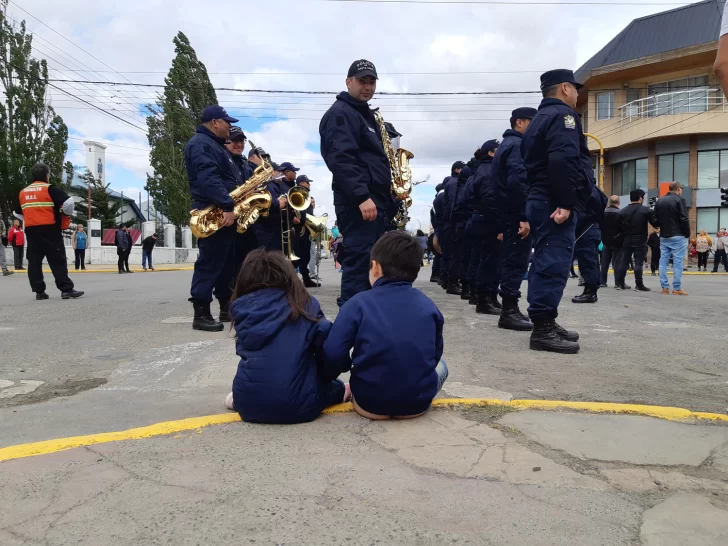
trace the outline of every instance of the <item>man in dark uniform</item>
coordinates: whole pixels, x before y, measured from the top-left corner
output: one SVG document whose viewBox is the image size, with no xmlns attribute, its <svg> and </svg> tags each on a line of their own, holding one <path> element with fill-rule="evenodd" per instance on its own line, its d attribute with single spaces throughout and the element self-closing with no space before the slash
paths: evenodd
<svg viewBox="0 0 728 546">
<path fill-rule="evenodd" d="M 231 155 L 238 171 L 238 178 L 237 185 L 240 186 L 247 180 L 252 177 L 254 171 L 257 166 L 246 159 L 243 153 L 246 141 L 246 137 L 242 129 L 237 126 L 232 126 L 229 137 L 225 145 L 228 151 Z M 249 252 L 258 247 L 254 230 L 251 226 L 244 234 L 235 233 L 235 264 L 232 282 L 234 287 L 235 282 L 243 263 Z M 227 305 L 223 306 L 221 301 L 220 322 L 229 322 L 230 318 Z"/>
<path fill-rule="evenodd" d="M 573 254 L 577 218 L 573 211 L 578 203 L 587 200 L 593 180 L 591 157 L 578 113 L 574 110 L 577 104 L 579 84 L 570 70 L 554 70 L 541 75 L 541 90 L 544 97 L 522 140 L 521 150 L 528 177 L 529 189 L 526 206 L 527 219 L 533 234 L 535 251 L 529 275 L 528 312 L 534 327 L 530 341 L 530 349 L 572 354 L 579 351 L 578 333 L 567 331 L 557 324 L 558 307 L 566 285 Z"/>
<path fill-rule="evenodd" d="M 474 174 L 470 168 L 465 166 L 460 171 L 456 178 L 451 179 L 445 186 L 445 197 L 444 212 L 447 224 L 447 244 L 449 251 L 446 294 L 457 295 L 462 295 L 462 282 L 464 278 L 467 261 L 465 257 L 465 228 L 468 218 L 467 207 L 463 198 L 466 184 L 470 177 Z"/>
<path fill-rule="evenodd" d="M 513 110 L 510 121 L 511 129 L 507 130 L 493 160 L 492 176 L 498 188 L 498 196 L 497 200 L 501 213 L 501 228 L 503 235 L 503 252 L 501 264 L 500 293 L 502 300 L 502 309 L 498 325 L 501 328 L 519 331 L 529 331 L 534 328 L 529 319 L 521 313 L 518 304 L 521 295 L 520 288 L 528 267 L 531 251 L 530 227 L 526 215 L 526 199 L 528 192 L 528 183 L 526 170 L 521 153 L 521 146 L 523 135 L 538 111 L 533 108 L 524 107 Z"/>
<path fill-rule="evenodd" d="M 604 212 L 608 198 L 595 184 L 590 187 L 590 195 L 586 202 L 576 205 L 577 217 L 576 238 L 574 252 L 577 259 L 580 274 L 584 281 L 584 290 L 582 294 L 572 298 L 572 303 L 597 303 L 598 299 L 597 294 L 600 284 L 599 253 L 598 249 L 602 236 L 600 227 L 604 221 Z"/>
<path fill-rule="evenodd" d="M 615 287 L 619 290 L 626 290 L 630 288 L 625 282 L 628 265 L 634 254 L 635 291 L 641 291 L 648 292 L 652 290 L 643 284 L 643 268 L 647 254 L 648 223 L 655 227 L 659 225 L 655 211 L 643 205 L 645 193 L 642 189 L 637 189 L 630 192 L 630 204 L 620 211 L 619 215 L 621 232 L 624 237 L 620 258 L 618 271 L 615 275 L 616 279 Z"/>
<path fill-rule="evenodd" d="M 294 167 L 291 163 L 287 162 L 279 165 L 272 163 L 274 170 L 274 177 L 269 181 L 266 189 L 270 192 L 272 199 L 271 207 L 267 218 L 260 218 L 254 225 L 254 229 L 257 240 L 258 247 L 270 250 L 282 250 L 282 231 L 287 225 L 285 214 L 290 214 L 287 205 L 287 193 L 295 182 L 296 173 L 299 169 Z"/>
<path fill-rule="evenodd" d="M 353 62 L 349 69 L 346 80 L 347 91 L 340 93 L 333 104 L 322 118 L 319 129 L 322 155 L 333 176 L 332 185 L 337 222 L 343 236 L 344 256 L 342 266 L 341 294 L 336 303 L 341 306 L 357 293 L 370 289 L 369 277 L 370 255 L 372 246 L 385 232 L 392 219 L 386 215 L 393 207 L 390 165 L 382 144 L 380 128 L 368 104 L 376 90 L 377 74 L 373 63 L 363 59 Z"/>
<path fill-rule="evenodd" d="M 478 259 L 478 265 L 474 279 L 474 289 L 477 295 L 477 301 L 476 312 L 480 314 L 501 315 L 501 306 L 497 299 L 498 286 L 500 275 L 503 236 L 500 217 L 500 210 L 497 200 L 497 185 L 492 175 L 492 169 L 493 159 L 500 143 L 494 139 L 485 142 L 480 149 L 480 165 L 473 181 L 473 202 L 474 212 L 472 218 L 472 229 L 478 241 L 479 246 Z"/>
<path fill-rule="evenodd" d="M 441 226 L 440 220 L 442 204 L 444 196 L 442 189 L 443 189 L 443 184 L 441 183 L 436 186 L 436 195 L 430 213 L 430 217 L 431 223 L 434 233 L 438 240 L 438 244 L 442 251 L 440 241 L 442 224 Z M 440 275 L 442 274 L 442 254 L 435 254 L 433 262 L 430 282 L 439 282 Z"/>
<path fill-rule="evenodd" d="M 313 214 L 314 208 L 313 202 L 306 211 L 301 214 L 300 223 L 296 225 L 297 238 L 296 255 L 300 258 L 296 265 L 297 265 L 302 276 L 304 284 L 307 288 L 319 287 L 320 283 L 312 281 L 309 270 L 309 265 L 311 258 L 311 245 L 310 234 L 307 228 L 305 227 L 306 215 Z M 302 186 L 310 191 L 312 181 L 307 175 L 301 175 L 296 178 L 296 185 Z"/>
<path fill-rule="evenodd" d="M 190 188 L 193 209 L 202 209 L 213 204 L 223 209 L 223 227 L 211 236 L 198 240 L 199 255 L 195 263 L 190 298 L 194 308 L 193 330 L 220 331 L 224 329 L 224 324 L 213 319 L 210 309 L 213 294 L 219 300 L 221 312 L 226 310 L 232 294 L 232 285 L 235 263 L 235 226 L 234 203 L 229 194 L 238 184 L 240 175 L 232 157 L 224 147 L 230 134 L 231 124 L 239 121 L 229 116 L 222 106 L 209 106 L 203 111 L 202 123 L 185 147 L 185 162 Z"/>
<path fill-rule="evenodd" d="M 467 164 L 473 173 L 467 181 L 462 197 L 463 203 L 467 209 L 467 220 L 465 228 L 465 242 L 464 257 L 466 261 L 464 268 L 464 275 L 465 279 L 463 282 L 461 299 L 468 300 L 470 304 L 477 305 L 477 293 L 475 289 L 475 279 L 480 262 L 481 252 L 481 241 L 480 234 L 474 230 L 473 219 L 476 212 L 477 202 L 475 186 L 476 176 L 477 171 L 482 162 L 480 158 L 480 148 L 474 152 L 474 156 Z"/>
<path fill-rule="evenodd" d="M 438 237 L 439 242 L 442 252 L 441 270 L 439 279 L 439 283 L 442 288 L 447 290 L 448 286 L 448 273 L 450 268 L 451 256 L 451 247 L 453 234 L 451 233 L 449 217 L 452 210 L 452 203 L 447 201 L 449 195 L 454 195 L 454 192 L 446 193 L 447 185 L 456 186 L 459 173 L 467 165 L 461 161 L 456 161 L 451 167 L 451 175 L 444 178 L 442 184 L 442 199 L 439 211 L 438 221 L 441 231 Z"/>
<path fill-rule="evenodd" d="M 601 272 L 600 287 L 607 287 L 608 273 L 610 264 L 612 264 L 615 277 L 620 261 L 619 257 L 621 250 L 621 246 L 617 237 L 620 231 L 619 209 L 620 203 L 620 199 L 618 195 L 614 195 L 609 198 L 608 205 L 604 212 L 604 217 L 602 225 L 602 238 L 603 248 L 601 260 Z"/>
</svg>

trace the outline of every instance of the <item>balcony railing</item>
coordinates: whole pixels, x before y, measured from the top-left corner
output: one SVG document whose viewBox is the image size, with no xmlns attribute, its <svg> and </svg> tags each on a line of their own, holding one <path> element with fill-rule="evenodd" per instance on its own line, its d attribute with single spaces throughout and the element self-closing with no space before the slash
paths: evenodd
<svg viewBox="0 0 728 546">
<path fill-rule="evenodd" d="M 618 108 L 620 112 L 622 122 L 629 122 L 637 119 L 685 113 L 696 113 L 719 109 L 723 111 L 728 111 L 728 103 L 721 89 L 713 88 L 697 88 L 689 90 L 652 95 L 645 98 L 633 101 Z"/>
</svg>

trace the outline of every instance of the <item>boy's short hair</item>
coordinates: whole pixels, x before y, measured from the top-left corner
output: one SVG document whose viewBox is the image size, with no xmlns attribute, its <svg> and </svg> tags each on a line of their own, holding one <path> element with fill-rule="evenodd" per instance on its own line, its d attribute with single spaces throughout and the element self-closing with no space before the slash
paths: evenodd
<svg viewBox="0 0 728 546">
<path fill-rule="evenodd" d="M 645 197 L 645 192 L 641 189 L 635 189 L 630 192 L 630 201 L 635 202 Z"/>
<path fill-rule="evenodd" d="M 381 266 L 384 277 L 397 280 L 403 280 L 411 282 L 415 281 L 420 270 L 424 254 L 424 250 L 418 240 L 405 231 L 396 230 L 386 233 L 374 245 L 371 252 L 371 260 L 376 262 Z"/>
</svg>

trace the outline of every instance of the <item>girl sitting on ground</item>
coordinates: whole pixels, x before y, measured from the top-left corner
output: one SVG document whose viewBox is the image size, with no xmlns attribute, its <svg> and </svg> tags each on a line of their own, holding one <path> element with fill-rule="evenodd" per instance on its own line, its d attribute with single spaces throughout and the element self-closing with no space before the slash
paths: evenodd
<svg viewBox="0 0 728 546">
<path fill-rule="evenodd" d="M 280 424 L 300 423 L 314 420 L 326 407 L 347 401 L 352 397 L 348 386 L 324 370 L 322 348 L 332 325 L 325 317 L 317 300 L 311 297 L 296 274 L 292 264 L 281 252 L 258 249 L 247 255 L 237 279 L 230 310 L 236 334 L 236 353 L 241 357 L 231 393 L 227 397 L 226 406 L 237 411 L 245 422 Z"/>
</svg>

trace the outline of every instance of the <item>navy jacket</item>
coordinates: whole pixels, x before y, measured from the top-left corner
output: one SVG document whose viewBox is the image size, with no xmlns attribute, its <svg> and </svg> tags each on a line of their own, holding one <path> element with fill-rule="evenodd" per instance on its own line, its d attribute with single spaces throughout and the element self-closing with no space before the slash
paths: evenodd
<svg viewBox="0 0 728 546">
<path fill-rule="evenodd" d="M 547 200 L 556 208 L 574 209 L 579 202 L 589 198 L 590 184 L 594 184 L 591 157 L 578 113 L 559 99 L 550 98 L 543 99 L 522 140 L 521 151 L 527 172 L 529 187 L 528 198 Z"/>
<path fill-rule="evenodd" d="M 443 229 L 445 225 L 444 208 L 444 203 L 445 195 L 443 190 L 441 190 L 434 199 L 432 211 L 434 212 L 434 217 L 433 228 L 437 230 Z"/>
<path fill-rule="evenodd" d="M 453 218 L 459 223 L 467 222 L 473 213 L 475 201 L 473 197 L 474 184 L 476 172 L 469 168 L 467 171 L 463 169 L 458 177 L 458 188 L 457 195 L 453 210 Z"/>
<path fill-rule="evenodd" d="M 225 140 L 216 136 L 204 126 L 199 126 L 195 134 L 186 144 L 184 153 L 193 209 L 202 209 L 210 205 L 220 206 L 226 212 L 232 212 L 235 204 L 228 194 L 237 187 L 239 178 L 239 171 L 233 160 L 231 155 L 224 146 Z"/>
<path fill-rule="evenodd" d="M 619 216 L 620 209 L 616 206 L 611 206 L 606 208 L 603 214 L 603 219 L 601 227 L 602 235 L 602 240 L 605 246 L 612 248 L 616 248 L 615 237 L 621 232 L 621 220 Z"/>
<path fill-rule="evenodd" d="M 464 227 L 467 220 L 467 215 L 462 207 L 456 208 L 458 200 L 463 193 L 469 176 L 463 176 L 457 175 L 450 177 L 445 186 L 443 191 L 444 195 L 443 202 L 443 225 L 445 228 L 458 227 Z"/>
<path fill-rule="evenodd" d="M 373 289 L 358 294 L 346 302 L 340 310 L 330 334 L 324 345 L 324 355 L 326 366 L 333 376 L 351 369 L 350 385 L 357 403 L 365 410 L 375 414 L 400 416 L 413 415 L 425 412 L 437 393 L 437 376 L 435 369 L 443 354 L 443 330 L 444 318 L 434 303 L 410 282 L 381 278 L 374 283 Z M 406 320 L 401 313 L 406 310 Z"/>
<path fill-rule="evenodd" d="M 599 225 L 600 231 L 604 225 L 604 216 L 608 198 L 596 185 L 592 185 L 587 201 L 577 206 L 578 217 L 577 222 L 577 237 L 593 224 Z"/>
<path fill-rule="evenodd" d="M 321 393 L 326 385 L 319 374 L 319 366 L 323 365 L 322 352 L 323 343 L 331 328 L 331 323 L 326 320 L 316 299 L 311 298 L 309 313 L 313 316 L 320 318 L 319 322 L 313 322 L 305 318 L 300 318 L 294 322 L 289 321 L 290 308 L 286 293 L 278 289 L 267 288 L 247 294 L 232 302 L 230 309 L 236 333 L 236 352 L 241 357 L 233 384 L 233 396 L 235 407 L 244 421 L 262 423 L 295 423 L 311 421 L 319 415 L 323 408 L 320 403 Z"/>
<path fill-rule="evenodd" d="M 528 192 L 528 182 L 527 173 L 521 153 L 522 134 L 515 130 L 509 129 L 503 135 L 503 139 L 494 156 L 491 175 L 497 187 L 497 199 L 498 207 L 503 216 L 508 216 L 516 219 L 520 222 L 526 222 L 526 199 Z"/>
<path fill-rule="evenodd" d="M 368 104 L 354 99 L 345 91 L 337 95 L 337 100 L 324 115 L 320 123 L 319 131 L 321 139 L 321 154 L 333 176 L 332 187 L 334 194 L 334 205 L 358 206 L 370 197 L 382 211 L 390 210 L 392 205 L 390 164 L 384 151 L 378 125 Z"/>
<path fill-rule="evenodd" d="M 292 186 L 282 175 L 281 177 L 270 180 L 267 185 L 266 189 L 270 192 L 272 199 L 270 210 L 267 218 L 259 218 L 254 225 L 254 229 L 256 233 L 281 233 L 281 211 L 278 199 L 281 195 L 286 195 Z M 282 221 L 285 222 L 285 216 Z M 286 208 L 290 212 L 290 209 Z"/>
<path fill-rule="evenodd" d="M 498 193 L 497 184 L 492 175 L 493 158 L 488 157 L 482 160 L 473 180 L 473 222 L 483 222 L 487 231 L 495 231 L 500 232 L 500 211 L 497 199 Z"/>
<path fill-rule="evenodd" d="M 238 185 L 242 184 L 247 180 L 252 177 L 254 171 L 256 166 L 248 161 L 243 155 L 237 156 L 231 154 L 236 167 L 238 170 L 239 180 Z"/>
</svg>

